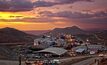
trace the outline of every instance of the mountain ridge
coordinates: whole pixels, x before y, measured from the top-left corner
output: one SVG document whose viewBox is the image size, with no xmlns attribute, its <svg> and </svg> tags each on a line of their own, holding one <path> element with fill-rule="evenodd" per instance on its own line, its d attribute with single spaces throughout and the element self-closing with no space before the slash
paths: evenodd
<svg viewBox="0 0 107 65">
<path fill-rule="evenodd" d="M 74 34 L 72 35 L 81 34 L 88 34 L 87 31 L 83 30 L 80 28 L 76 26 L 72 26 L 72 27 L 58 28 L 56 28 L 52 30 L 45 34 L 53 34 L 53 35 L 61 33 L 68 34 Z"/>
<path fill-rule="evenodd" d="M 10 43 L 23 42 L 32 42 L 35 37 L 36 39 L 36 36 L 29 34 L 26 33 L 22 31 L 18 30 L 14 28 L 4 27 L 6 28 L 1 28 L 0 31 L 0 43 Z"/>
</svg>

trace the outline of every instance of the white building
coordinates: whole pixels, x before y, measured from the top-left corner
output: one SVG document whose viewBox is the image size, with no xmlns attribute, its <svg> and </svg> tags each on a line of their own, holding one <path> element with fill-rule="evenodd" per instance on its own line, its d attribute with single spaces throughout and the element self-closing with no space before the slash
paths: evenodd
<svg viewBox="0 0 107 65">
<path fill-rule="evenodd" d="M 45 37 L 47 38 L 39 38 L 34 40 L 34 46 L 43 46 L 47 47 L 51 46 L 55 43 L 55 39 L 50 37 Z"/>
</svg>

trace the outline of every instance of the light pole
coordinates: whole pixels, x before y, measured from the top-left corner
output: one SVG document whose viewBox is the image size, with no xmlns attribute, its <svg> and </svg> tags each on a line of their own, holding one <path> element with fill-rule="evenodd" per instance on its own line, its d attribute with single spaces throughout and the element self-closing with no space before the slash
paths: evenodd
<svg viewBox="0 0 107 65">
<path fill-rule="evenodd" d="M 21 53 L 19 56 L 19 65 L 21 65 Z"/>
</svg>

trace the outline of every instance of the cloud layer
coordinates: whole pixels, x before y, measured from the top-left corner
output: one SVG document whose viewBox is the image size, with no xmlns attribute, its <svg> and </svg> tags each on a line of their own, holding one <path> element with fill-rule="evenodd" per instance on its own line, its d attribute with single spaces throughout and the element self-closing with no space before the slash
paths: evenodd
<svg viewBox="0 0 107 65">
<path fill-rule="evenodd" d="M 12 12 L 16 11 L 14 12 L 21 11 L 29 11 L 33 9 L 33 8 L 42 7 L 50 7 L 55 5 L 68 4 L 80 1 L 85 1 L 90 2 L 93 0 L 55 0 L 54 2 L 46 1 L 41 0 L 43 1 L 38 1 L 32 2 L 29 0 L 0 0 L 0 11 L 14 11 Z"/>
<path fill-rule="evenodd" d="M 0 11 L 28 11 L 33 9 L 33 4 L 30 2 L 26 0 L 13 0 L 9 1 L 5 0 L 0 0 Z"/>
<path fill-rule="evenodd" d="M 77 12 L 65 11 L 61 12 L 53 13 L 49 11 L 45 11 L 38 13 L 42 15 L 42 16 L 53 17 L 62 17 L 70 19 L 74 19 L 87 18 L 96 18 L 103 17 L 101 18 L 105 17 L 103 18 L 107 17 L 107 11 L 103 11 L 90 13 L 89 11 L 89 13 L 87 12 L 88 13 Z"/>
</svg>

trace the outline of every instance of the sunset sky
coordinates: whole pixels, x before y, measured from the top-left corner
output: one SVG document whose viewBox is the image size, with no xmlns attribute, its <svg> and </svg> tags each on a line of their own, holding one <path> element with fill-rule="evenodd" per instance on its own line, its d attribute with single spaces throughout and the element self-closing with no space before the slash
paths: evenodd
<svg viewBox="0 0 107 65">
<path fill-rule="evenodd" d="M 107 0 L 0 0 L 0 28 L 9 27 L 15 28 L 21 30 L 50 30 L 55 28 L 59 28 L 75 26 L 79 26 L 80 28 L 87 29 L 107 29 Z"/>
</svg>

